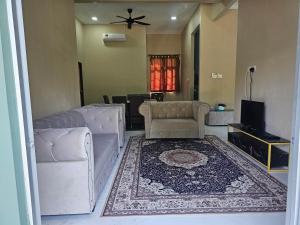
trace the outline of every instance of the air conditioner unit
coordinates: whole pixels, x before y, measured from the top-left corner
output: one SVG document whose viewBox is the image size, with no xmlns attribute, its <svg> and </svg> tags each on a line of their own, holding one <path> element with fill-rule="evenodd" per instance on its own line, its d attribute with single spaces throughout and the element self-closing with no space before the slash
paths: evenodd
<svg viewBox="0 0 300 225">
<path fill-rule="evenodd" d="M 126 41 L 126 36 L 125 34 L 117 33 L 104 33 L 102 38 L 104 42 L 119 42 Z"/>
</svg>

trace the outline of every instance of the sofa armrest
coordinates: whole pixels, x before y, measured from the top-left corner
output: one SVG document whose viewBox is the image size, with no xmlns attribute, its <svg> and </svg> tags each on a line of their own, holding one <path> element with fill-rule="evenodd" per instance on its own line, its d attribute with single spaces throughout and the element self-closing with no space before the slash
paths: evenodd
<svg viewBox="0 0 300 225">
<path fill-rule="evenodd" d="M 114 108 L 118 109 L 119 115 L 118 121 L 119 121 L 118 127 L 119 129 L 119 141 L 122 148 L 123 146 L 125 141 L 126 123 L 125 110 L 126 112 L 125 105 L 126 104 L 94 104 L 92 105 L 86 106 L 85 108 L 93 107 L 108 108 Z"/>
<path fill-rule="evenodd" d="M 36 156 L 37 162 L 46 162 L 69 161 L 82 161 L 87 160 L 91 157 L 93 157 L 93 150 L 92 137 L 91 133 L 89 129 L 85 127 L 79 127 L 75 128 L 65 128 L 55 129 L 51 128 L 47 129 L 34 129 L 34 139 L 36 152 Z"/>
<path fill-rule="evenodd" d="M 86 213 L 90 213 L 93 209 L 95 204 L 94 187 L 94 159 L 92 137 L 90 130 L 86 127 L 75 127 L 77 128 L 41 129 L 35 129 L 34 131 L 37 165 L 37 169 L 39 192 L 41 211 L 41 215 L 79 214 Z"/>
<path fill-rule="evenodd" d="M 145 133 L 146 139 L 150 138 L 150 133 L 152 118 L 151 106 L 151 102 L 145 102 L 141 104 L 139 108 L 139 113 L 144 116 L 145 126 Z"/>
</svg>

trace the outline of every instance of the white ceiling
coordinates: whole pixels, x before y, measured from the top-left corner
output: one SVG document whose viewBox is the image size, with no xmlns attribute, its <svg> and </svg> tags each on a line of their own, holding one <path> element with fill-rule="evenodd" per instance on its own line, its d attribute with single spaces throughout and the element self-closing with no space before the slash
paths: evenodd
<svg viewBox="0 0 300 225">
<path fill-rule="evenodd" d="M 195 2 L 175 3 L 177 2 L 168 3 L 164 2 L 147 3 L 143 2 L 139 3 L 134 2 L 130 3 L 95 3 L 75 3 L 75 10 L 76 18 L 84 24 L 108 24 L 115 21 L 123 20 L 116 17 L 117 15 L 125 17 L 128 17 L 127 9 L 132 8 L 133 10 L 132 17 L 135 17 L 144 15 L 147 17 L 140 21 L 152 24 L 146 27 L 148 33 L 169 33 L 167 34 L 181 33 L 187 23 L 197 8 L 199 3 Z M 98 21 L 96 22 L 92 21 L 91 18 L 93 16 L 98 16 Z M 171 21 L 170 16 L 177 16 L 177 21 Z"/>
</svg>

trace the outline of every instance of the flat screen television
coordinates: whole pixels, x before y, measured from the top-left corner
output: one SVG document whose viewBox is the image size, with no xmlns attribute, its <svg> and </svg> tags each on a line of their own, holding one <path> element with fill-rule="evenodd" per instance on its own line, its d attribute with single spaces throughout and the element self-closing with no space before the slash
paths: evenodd
<svg viewBox="0 0 300 225">
<path fill-rule="evenodd" d="M 242 100 L 241 105 L 241 124 L 246 128 L 256 133 L 264 133 L 265 131 L 265 107 L 263 102 L 250 101 L 246 100 Z"/>
</svg>

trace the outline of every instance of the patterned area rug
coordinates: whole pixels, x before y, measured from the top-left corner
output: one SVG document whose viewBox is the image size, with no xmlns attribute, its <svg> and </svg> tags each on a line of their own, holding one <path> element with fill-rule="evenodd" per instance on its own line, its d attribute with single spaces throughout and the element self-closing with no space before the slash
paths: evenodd
<svg viewBox="0 0 300 225">
<path fill-rule="evenodd" d="M 103 213 L 104 216 L 150 215 L 161 214 L 217 213 L 258 212 L 272 212 L 285 211 L 287 190 L 286 186 L 280 183 L 227 144 L 214 136 L 206 136 L 204 140 L 146 140 L 141 136 L 135 136 L 130 139 L 112 188 L 110 195 Z"/>
</svg>

